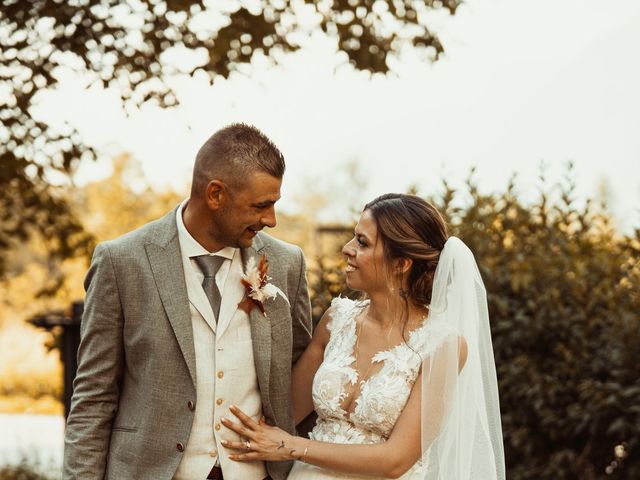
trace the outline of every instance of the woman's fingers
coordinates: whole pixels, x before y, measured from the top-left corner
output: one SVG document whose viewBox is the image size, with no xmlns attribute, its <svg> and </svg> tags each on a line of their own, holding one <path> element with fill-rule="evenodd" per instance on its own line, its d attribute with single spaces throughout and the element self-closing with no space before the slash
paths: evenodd
<svg viewBox="0 0 640 480">
<path fill-rule="evenodd" d="M 240 442 L 234 441 L 222 440 L 221 442 L 225 448 L 233 449 L 237 451 L 237 453 L 230 453 L 228 456 L 229 459 L 236 461 L 248 461 L 263 460 L 267 458 L 262 452 L 254 451 L 246 451 L 249 449 L 247 447 L 252 445 L 247 445 L 247 442 Z"/>
<path fill-rule="evenodd" d="M 223 417 L 221 420 L 224 425 L 241 436 L 251 439 L 253 438 L 253 431 L 240 424 L 237 424 Z"/>
<path fill-rule="evenodd" d="M 228 458 L 235 461 L 249 461 L 262 460 L 263 458 L 261 454 L 257 452 L 249 452 L 251 453 L 235 454 L 229 454 Z"/>
<path fill-rule="evenodd" d="M 230 406 L 230 410 L 243 424 L 249 428 L 253 429 L 258 427 L 258 423 L 255 422 L 252 418 L 247 415 L 235 405 Z"/>
<path fill-rule="evenodd" d="M 225 448 L 227 448 L 237 450 L 242 450 L 246 451 L 251 449 L 247 447 L 251 447 L 251 443 L 236 441 L 221 440 L 221 442 Z"/>
<path fill-rule="evenodd" d="M 224 440 L 221 442 L 224 447 L 232 452 L 228 458 L 237 461 L 272 460 L 288 460 L 290 451 L 285 448 L 285 441 L 279 437 L 286 436 L 286 433 L 268 425 L 263 417 L 257 422 L 243 412 L 236 406 L 231 406 L 230 411 L 243 423 L 235 423 L 225 417 L 221 419 L 222 423 L 228 428 L 245 439 L 244 441 L 238 441 Z"/>
</svg>

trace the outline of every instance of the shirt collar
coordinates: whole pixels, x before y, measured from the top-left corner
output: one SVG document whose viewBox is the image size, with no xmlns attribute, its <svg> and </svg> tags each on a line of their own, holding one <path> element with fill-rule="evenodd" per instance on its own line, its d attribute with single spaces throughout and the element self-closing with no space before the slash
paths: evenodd
<svg viewBox="0 0 640 480">
<path fill-rule="evenodd" d="M 184 223 L 182 213 L 189 199 L 185 199 L 181 204 L 176 213 L 176 220 L 180 244 L 183 254 L 190 258 L 197 256 L 204 255 L 220 256 L 232 260 L 235 254 L 236 248 L 232 247 L 225 247 L 215 252 L 210 252 L 199 243 L 188 231 Z"/>
</svg>

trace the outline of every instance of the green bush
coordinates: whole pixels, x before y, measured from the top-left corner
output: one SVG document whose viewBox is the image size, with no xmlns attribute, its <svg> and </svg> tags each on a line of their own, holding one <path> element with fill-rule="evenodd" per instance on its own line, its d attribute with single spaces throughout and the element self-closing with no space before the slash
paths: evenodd
<svg viewBox="0 0 640 480">
<path fill-rule="evenodd" d="M 573 185 L 567 180 L 559 193 L 559 201 L 549 203 L 549 192 L 542 192 L 536 205 L 524 206 L 514 196 L 513 182 L 503 195 L 481 195 L 470 181 L 471 205 L 466 209 L 452 208 L 453 191 L 448 191 L 441 206 L 452 223 L 453 229 L 474 251 L 487 288 L 500 390 L 502 416 L 509 477 L 516 480 L 535 479 L 640 479 L 640 369 L 636 358 L 640 341 L 640 294 L 640 231 L 633 236 L 620 236 L 612 226 L 607 215 L 590 202 L 582 209 L 574 208 Z"/>
<path fill-rule="evenodd" d="M 38 472 L 36 468 L 24 462 L 18 465 L 6 466 L 0 466 L 0 480 L 51 480 L 52 477 L 44 475 Z"/>
<path fill-rule="evenodd" d="M 573 202 L 573 185 L 567 179 L 556 194 L 558 198 L 552 202 L 548 198 L 555 193 L 546 189 L 534 205 L 524 205 L 515 195 L 513 181 L 503 194 L 480 194 L 471 175 L 467 192 L 456 192 L 445 184 L 444 196 L 431 200 L 443 213 L 451 226 L 451 232 L 464 240 L 474 253 L 487 289 L 499 384 L 508 478 L 514 480 L 625 479 L 640 478 L 640 317 L 640 230 L 625 236 L 616 232 L 604 210 L 590 203 L 578 209 Z M 311 272 L 311 288 L 315 314 L 328 306 L 328 292 L 345 291 L 339 262 L 325 259 L 323 263 L 332 265 L 328 271 Z M 466 196 L 465 206 L 459 207 L 460 193 Z"/>
</svg>

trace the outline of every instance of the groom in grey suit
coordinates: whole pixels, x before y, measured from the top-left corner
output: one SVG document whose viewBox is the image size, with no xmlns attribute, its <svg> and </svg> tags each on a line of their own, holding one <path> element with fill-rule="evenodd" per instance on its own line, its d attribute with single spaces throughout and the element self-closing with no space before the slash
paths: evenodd
<svg viewBox="0 0 640 480">
<path fill-rule="evenodd" d="M 235 124 L 216 132 L 201 148 L 196 158 L 190 197 L 166 216 L 96 248 L 85 282 L 86 297 L 73 398 L 66 429 L 63 479 L 91 480 L 197 480 L 212 479 L 241 480 L 284 479 L 291 466 L 288 462 L 231 462 L 220 442 L 236 435 L 221 425 L 220 418 L 228 415 L 229 406 L 234 404 L 258 420 L 263 415 L 268 423 L 294 433 L 291 409 L 291 368 L 311 339 L 311 320 L 303 254 L 299 248 L 275 239 L 259 231 L 276 225 L 275 204 L 279 199 L 285 166 L 282 154 L 266 136 L 251 125 Z M 268 263 L 269 281 L 280 293 L 256 305 L 241 281 L 249 266 L 265 258 Z"/>
</svg>

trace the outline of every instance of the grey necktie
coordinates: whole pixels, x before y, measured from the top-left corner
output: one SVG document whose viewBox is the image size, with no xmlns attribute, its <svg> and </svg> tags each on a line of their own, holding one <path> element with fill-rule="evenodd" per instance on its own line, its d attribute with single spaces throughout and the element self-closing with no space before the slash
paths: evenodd
<svg viewBox="0 0 640 480">
<path fill-rule="evenodd" d="M 215 280 L 215 276 L 220 267 L 225 260 L 225 258 L 220 256 L 201 255 L 199 256 L 193 257 L 204 275 L 204 279 L 202 283 L 203 288 L 212 308 L 217 323 L 221 302 L 221 295 Z"/>
</svg>

